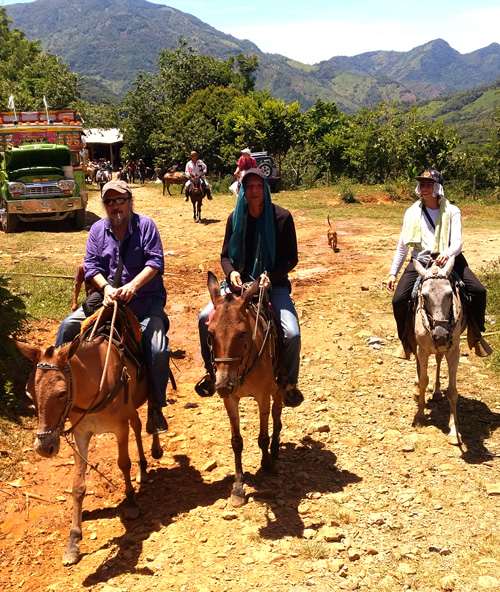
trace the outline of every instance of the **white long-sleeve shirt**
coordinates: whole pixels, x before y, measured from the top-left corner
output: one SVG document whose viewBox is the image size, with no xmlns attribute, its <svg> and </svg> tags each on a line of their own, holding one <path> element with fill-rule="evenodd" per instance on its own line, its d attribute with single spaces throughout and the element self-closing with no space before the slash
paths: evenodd
<svg viewBox="0 0 500 592">
<path fill-rule="evenodd" d="M 450 204 L 450 230 L 449 245 L 445 252 L 449 257 L 458 255 L 462 249 L 462 231 L 461 212 L 459 208 Z M 411 257 L 416 259 L 423 265 L 427 264 L 432 251 L 432 247 L 434 243 L 433 239 L 435 231 L 422 210 L 420 221 L 422 232 L 422 240 L 421 251 L 415 248 L 412 250 Z M 410 210 L 408 209 L 405 213 L 403 224 L 403 228 L 396 249 L 389 275 L 397 276 L 403 265 L 406 259 L 409 249 L 403 242 L 403 237 L 406 226 L 409 222 Z M 439 209 L 426 209 L 435 225 L 439 213 Z"/>
</svg>

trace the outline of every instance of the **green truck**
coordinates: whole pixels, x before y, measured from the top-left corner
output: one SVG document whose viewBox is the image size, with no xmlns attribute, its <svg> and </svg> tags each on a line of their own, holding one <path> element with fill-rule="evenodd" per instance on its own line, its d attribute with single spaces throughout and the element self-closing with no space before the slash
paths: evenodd
<svg viewBox="0 0 500 592">
<path fill-rule="evenodd" d="M 72 228 L 79 230 L 84 228 L 87 200 L 83 164 L 85 152 L 82 142 L 82 125 L 76 122 L 76 112 L 49 112 L 49 121 L 42 119 L 39 113 L 19 113 L 21 120 L 9 121 L 9 113 L 0 113 L 0 224 L 3 231 L 8 233 L 17 231 L 19 221 L 28 222 L 55 220 L 68 220 Z M 32 118 L 37 117 L 36 122 L 22 120 L 23 116 Z M 69 113 L 74 116 L 71 121 Z"/>
</svg>

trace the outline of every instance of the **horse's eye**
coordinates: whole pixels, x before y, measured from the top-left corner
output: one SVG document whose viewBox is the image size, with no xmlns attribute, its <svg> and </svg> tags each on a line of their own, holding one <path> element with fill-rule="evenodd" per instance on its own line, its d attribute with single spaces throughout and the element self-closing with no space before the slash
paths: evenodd
<svg viewBox="0 0 500 592">
<path fill-rule="evenodd" d="M 67 397 L 67 391 L 65 390 L 63 391 L 62 391 L 57 395 L 58 399 L 62 399 Z"/>
</svg>

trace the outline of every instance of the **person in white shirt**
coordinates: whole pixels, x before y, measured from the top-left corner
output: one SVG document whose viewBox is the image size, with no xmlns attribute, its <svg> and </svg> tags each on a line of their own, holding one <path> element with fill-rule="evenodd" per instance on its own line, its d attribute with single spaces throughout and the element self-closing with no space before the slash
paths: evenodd
<svg viewBox="0 0 500 592">
<path fill-rule="evenodd" d="M 454 270 L 465 285 L 466 291 L 471 301 L 470 311 L 480 332 L 485 330 L 484 326 L 486 303 L 486 290 L 470 269 L 462 252 L 462 226 L 460 209 L 449 202 L 444 196 L 443 183 L 443 175 L 435 169 L 428 169 L 415 179 L 419 182 L 414 192 L 420 197 L 405 213 L 402 230 L 389 274 L 387 285 L 388 291 L 394 291 L 398 274 L 402 267 L 411 248 L 411 258 L 398 283 L 392 302 L 399 338 L 404 349 L 404 358 L 409 359 L 411 350 L 406 337 L 408 315 L 411 305 L 411 294 L 418 275 L 413 263 L 414 258 L 426 267 L 432 254 L 440 267 L 444 267 L 450 257 L 455 256 Z M 476 342 L 475 350 L 477 355 L 484 355 Z"/>
<path fill-rule="evenodd" d="M 185 169 L 185 175 L 189 178 L 185 185 L 185 190 L 191 185 L 193 177 L 198 177 L 202 180 L 200 181 L 205 184 L 207 197 L 210 201 L 212 198 L 211 191 L 211 187 L 207 180 L 205 176 L 207 172 L 207 166 L 202 160 L 198 158 L 198 152 L 193 150 L 190 154 L 190 159 L 187 163 Z M 187 202 L 189 198 L 186 194 L 185 201 Z"/>
</svg>

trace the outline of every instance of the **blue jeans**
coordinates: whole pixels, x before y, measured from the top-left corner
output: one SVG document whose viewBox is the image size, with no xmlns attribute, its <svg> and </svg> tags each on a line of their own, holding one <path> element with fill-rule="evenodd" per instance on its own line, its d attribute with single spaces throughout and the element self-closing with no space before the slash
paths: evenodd
<svg viewBox="0 0 500 592">
<path fill-rule="evenodd" d="M 284 361 L 288 376 L 288 382 L 295 385 L 298 381 L 300 360 L 301 342 L 301 335 L 296 313 L 288 288 L 280 286 L 275 286 L 269 292 L 269 299 L 276 314 L 280 321 L 284 339 Z M 210 372 L 211 368 L 210 349 L 208 343 L 208 328 L 206 321 L 213 307 L 212 301 L 199 313 L 198 322 L 201 351 L 206 370 Z M 227 290 L 220 293 L 227 293 Z"/>
<path fill-rule="evenodd" d="M 164 311 L 162 299 L 154 298 L 151 303 L 150 311 L 139 320 L 142 331 L 142 342 L 146 366 L 151 380 L 156 402 L 162 407 L 166 406 L 166 392 L 169 376 L 169 365 L 170 351 L 168 344 L 167 332 L 169 327 L 169 319 Z M 71 341 L 79 334 L 82 322 L 86 317 L 81 307 L 63 320 L 59 328 L 56 339 L 56 347 Z"/>
</svg>

